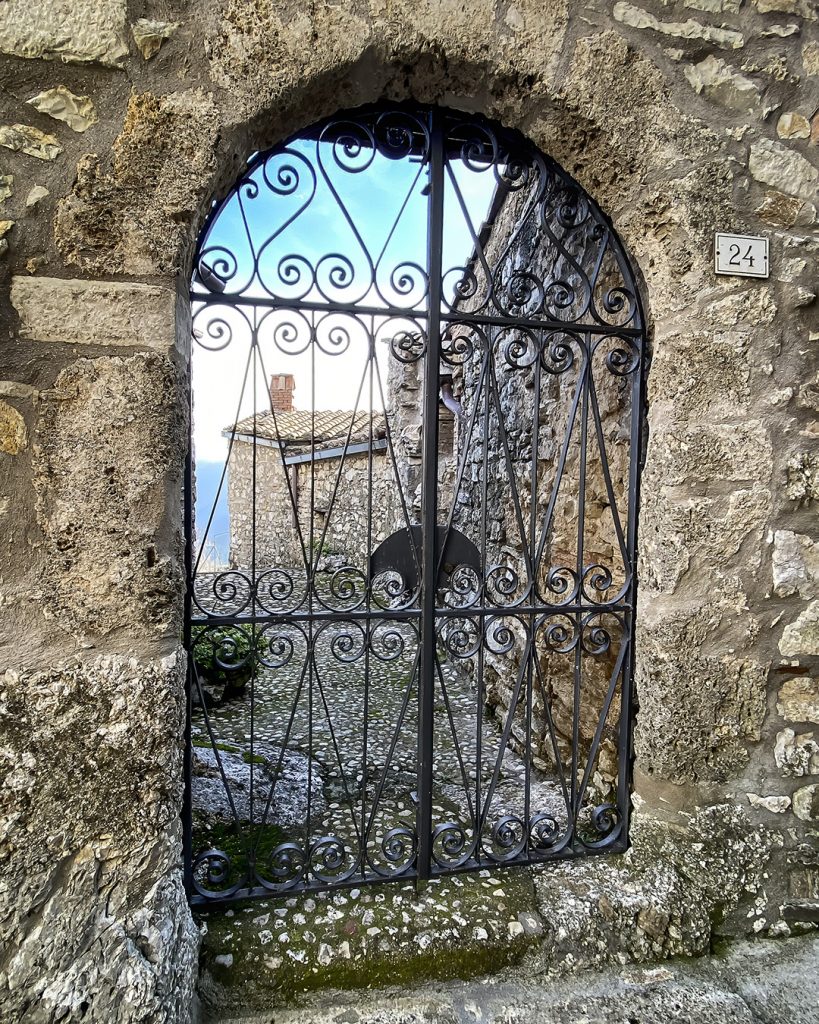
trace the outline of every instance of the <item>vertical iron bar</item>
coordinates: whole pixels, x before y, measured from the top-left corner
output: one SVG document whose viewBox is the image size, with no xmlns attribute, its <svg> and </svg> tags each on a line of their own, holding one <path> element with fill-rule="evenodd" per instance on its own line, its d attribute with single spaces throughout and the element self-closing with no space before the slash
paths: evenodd
<svg viewBox="0 0 819 1024">
<path fill-rule="evenodd" d="M 258 412 L 257 365 L 258 343 L 258 313 L 254 309 L 251 342 L 253 409 L 252 480 L 251 495 L 251 611 L 255 618 L 257 608 L 256 597 L 257 575 L 257 479 L 258 441 L 257 428 Z M 256 863 L 256 840 L 258 836 L 254 834 L 255 764 L 255 692 L 257 673 L 256 645 L 259 627 L 254 623 L 250 625 L 250 663 L 251 667 L 249 711 L 250 747 L 249 772 L 249 826 L 248 830 L 249 840 L 247 863 L 249 885 L 255 881 Z"/>
<path fill-rule="evenodd" d="M 442 128 L 438 112 L 433 108 L 430 113 L 430 191 L 428 211 L 428 340 L 424 381 L 423 412 L 422 557 L 421 614 L 421 654 L 419 671 L 418 758 L 419 763 L 417 827 L 418 837 L 418 875 L 422 880 L 430 878 L 432 863 L 432 821 L 434 694 L 436 640 L 435 626 L 438 420 L 442 265 L 444 172 Z"/>
<path fill-rule="evenodd" d="M 577 596 L 578 607 L 575 616 L 577 639 L 575 648 L 573 701 L 572 760 L 571 787 L 573 829 L 576 828 L 579 809 L 578 800 L 578 775 L 580 736 L 580 719 L 582 688 L 582 640 L 583 614 L 579 607 L 583 601 L 584 544 L 586 487 L 587 444 L 589 395 L 589 376 L 592 372 L 591 361 L 591 335 L 587 332 L 584 336 L 584 360 L 578 386 L 582 388 L 580 438 L 578 503 L 577 520 L 577 548 L 576 567 L 578 591 Z"/>
</svg>

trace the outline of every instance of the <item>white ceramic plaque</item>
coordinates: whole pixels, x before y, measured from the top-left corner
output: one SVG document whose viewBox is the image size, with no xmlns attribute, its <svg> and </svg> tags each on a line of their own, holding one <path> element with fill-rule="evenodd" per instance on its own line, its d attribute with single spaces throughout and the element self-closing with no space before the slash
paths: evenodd
<svg viewBox="0 0 819 1024">
<path fill-rule="evenodd" d="M 769 243 L 767 237 L 740 235 L 716 232 L 715 237 L 715 272 L 719 274 L 768 278 L 769 274 Z"/>
</svg>

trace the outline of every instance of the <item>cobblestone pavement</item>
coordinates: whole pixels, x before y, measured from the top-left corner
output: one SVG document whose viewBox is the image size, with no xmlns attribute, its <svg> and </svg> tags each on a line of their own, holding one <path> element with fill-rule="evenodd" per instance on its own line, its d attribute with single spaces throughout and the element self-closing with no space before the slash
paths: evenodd
<svg viewBox="0 0 819 1024">
<path fill-rule="evenodd" d="M 411 860 L 416 809 L 417 761 L 417 687 L 413 680 L 418 640 L 412 626 L 387 622 L 382 626 L 381 658 L 356 646 L 359 633 L 349 622 L 326 627 L 315 643 L 313 661 L 307 658 L 307 641 L 300 632 L 282 626 L 279 637 L 292 654 L 281 668 L 261 668 L 244 698 L 193 712 L 195 847 L 218 846 L 229 826 L 249 843 L 251 817 L 257 838 L 260 828 L 273 827 L 271 842 L 297 842 L 304 848 L 326 837 L 339 837 L 344 845 L 344 862 L 330 871 L 330 878 L 344 873 L 357 857 L 365 835 L 370 869 L 389 875 Z M 475 806 L 487 806 L 483 845 L 490 858 L 504 854 L 503 840 L 491 828 L 509 815 L 528 820 L 536 813 L 550 814 L 558 823 L 566 821 L 565 798 L 557 780 L 528 767 L 508 743 L 501 753 L 501 732 L 496 721 L 479 712 L 476 685 L 452 660 L 442 660 L 436 688 L 433 828 L 455 823 L 467 845 L 474 835 Z M 447 847 L 444 834 L 434 849 L 443 864 L 458 861 L 458 841 Z M 233 809 L 227 801 L 222 772 L 232 793 Z M 531 773 L 527 799 L 527 771 Z"/>
</svg>

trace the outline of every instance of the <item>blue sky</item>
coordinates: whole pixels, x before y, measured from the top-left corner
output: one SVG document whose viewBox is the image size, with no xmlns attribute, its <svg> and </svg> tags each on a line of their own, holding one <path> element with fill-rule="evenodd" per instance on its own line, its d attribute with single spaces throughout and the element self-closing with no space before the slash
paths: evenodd
<svg viewBox="0 0 819 1024">
<path fill-rule="evenodd" d="M 385 301 L 408 309 L 425 307 L 424 289 L 413 264 L 426 265 L 427 229 L 426 169 L 418 160 L 390 160 L 367 149 L 350 162 L 361 171 L 342 170 L 334 163 L 330 145 L 298 140 L 257 167 L 250 178 L 260 186 L 255 197 L 246 186 L 234 193 L 212 225 L 206 250 L 226 248 L 234 255 L 236 273 L 227 288 L 255 296 L 265 295 L 264 282 L 274 283 L 277 298 L 383 305 Z M 285 312 L 268 315 L 259 333 L 260 359 L 249 365 L 250 330 L 240 311 L 219 307 L 217 312 L 231 324 L 235 338 L 222 352 L 193 346 L 194 447 L 197 464 L 197 535 L 201 540 L 220 476 L 214 465 L 223 463 L 228 449 L 221 431 L 239 416 L 269 408 L 266 379 L 274 372 L 292 373 L 296 379 L 295 406 L 301 409 L 352 409 L 367 365 L 369 331 L 375 333 L 378 362 L 386 386 L 388 340 L 401 330 L 415 327 L 409 316 L 391 320 L 365 315 L 357 319 L 340 315 L 323 321 L 324 349 L 334 350 L 331 328 L 347 327 L 350 345 L 342 355 L 331 355 L 308 343 L 309 325 Z M 445 192 L 443 267 L 463 266 L 473 250 L 472 236 L 479 231 L 492 198 L 495 182 L 492 170 L 475 171 L 455 160 L 451 165 L 467 213 L 466 217 L 451 181 Z M 226 554 L 227 514 L 223 492 L 210 535 L 222 554 Z M 273 335 L 295 321 L 302 328 L 276 345 Z M 364 248 L 377 265 L 376 280 L 381 295 L 372 288 Z M 212 309 L 195 316 L 194 326 L 203 331 L 216 312 Z M 304 259 L 317 268 L 319 288 L 304 286 L 310 279 Z M 358 408 L 370 409 L 369 373 Z M 381 408 L 377 385 L 373 382 L 372 408 Z M 293 171 L 298 171 L 298 187 L 292 189 Z M 258 261 L 258 275 L 253 270 L 253 251 Z"/>
</svg>

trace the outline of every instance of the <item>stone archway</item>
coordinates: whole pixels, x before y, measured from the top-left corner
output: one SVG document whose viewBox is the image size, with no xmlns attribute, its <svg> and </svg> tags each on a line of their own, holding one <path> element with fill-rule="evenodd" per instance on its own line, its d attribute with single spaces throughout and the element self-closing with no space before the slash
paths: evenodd
<svg viewBox="0 0 819 1024">
<path fill-rule="evenodd" d="M 643 614 L 638 661 L 637 794 L 646 822 L 711 803 L 732 805 L 697 817 L 688 838 L 705 843 L 707 866 L 693 898 L 726 913 L 759 878 L 768 846 L 736 808 L 736 792 L 794 789 L 769 756 L 778 719 L 766 715 L 768 671 L 779 660 L 777 616 L 785 616 L 788 657 L 811 656 L 809 611 L 765 601 L 770 557 L 762 538 L 781 521 L 798 534 L 810 531 L 798 504 L 816 494 L 815 465 L 800 439 L 804 413 L 788 405 L 783 382 L 799 365 L 793 346 L 779 359 L 772 337 L 807 334 L 795 265 L 792 281 L 747 285 L 711 274 L 711 231 L 731 223 L 777 233 L 777 258 L 804 251 L 790 226 L 810 223 L 809 192 L 819 173 L 805 157 L 768 138 L 754 119 L 747 141 L 742 134 L 763 88 L 746 77 L 748 104 L 719 110 L 728 132 L 709 127 L 708 87 L 694 94 L 682 69 L 701 58 L 689 45 L 742 48 L 745 38 L 701 19 L 676 37 L 685 60 L 659 49 L 621 3 L 609 15 L 571 13 L 564 3 L 516 3 L 500 13 L 486 0 L 457 7 L 409 4 L 359 15 L 331 6 L 285 19 L 249 0 L 232 0 L 185 28 L 196 58 L 188 63 L 181 49 L 145 71 L 134 63 L 134 91 L 110 72 L 77 72 L 77 86 L 107 96 L 107 113 L 91 154 L 75 138 L 50 179 L 55 200 L 53 244 L 41 228 L 19 232 L 10 298 L 19 345 L 10 367 L 8 397 L 34 442 L 16 446 L 13 479 L 27 531 L 12 557 L 9 658 L 4 697 L 25 729 L 9 729 L 9 792 L 16 835 L 3 937 L 11 949 L 2 997 L 11 1019 L 49 1020 L 60 1010 L 88 1021 L 188 1020 L 194 982 L 196 937 L 178 875 L 182 682 L 178 659 L 184 395 L 189 324 L 176 294 L 186 279 L 194 239 L 211 200 L 233 181 L 238 160 L 336 109 L 390 95 L 478 110 L 522 131 L 566 168 L 607 210 L 647 281 L 655 330 L 641 532 Z M 618 904 L 613 923 L 595 918 L 589 933 L 617 935 L 616 950 L 637 957 L 701 950 L 708 942 L 708 921 L 672 920 L 687 892 L 676 874 L 661 893 L 657 852 L 636 901 Z M 796 680 L 782 699 L 784 720 L 809 721 L 810 685 Z M 560 886 L 584 883 L 570 865 L 541 882 L 558 906 Z M 759 926 L 775 927 L 787 895 L 777 882 Z M 661 925 L 628 939 L 639 911 L 657 903 Z M 793 794 L 800 819 L 812 816 L 810 799 Z M 675 33 L 675 23 L 655 21 L 649 32 Z M 618 867 L 606 879 L 617 892 Z"/>
</svg>

